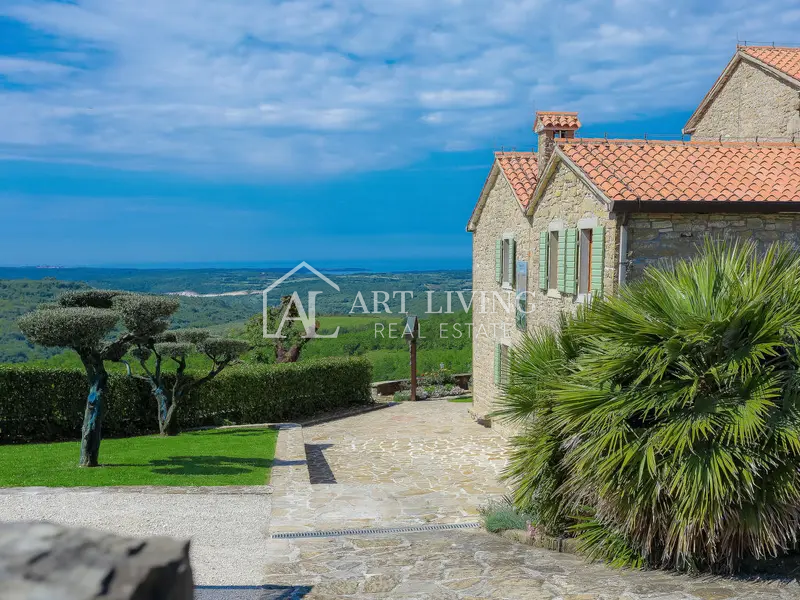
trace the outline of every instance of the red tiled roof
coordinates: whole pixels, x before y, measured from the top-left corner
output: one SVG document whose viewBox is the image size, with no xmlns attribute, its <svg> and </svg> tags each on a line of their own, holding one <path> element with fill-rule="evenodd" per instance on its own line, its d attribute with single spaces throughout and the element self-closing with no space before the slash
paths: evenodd
<svg viewBox="0 0 800 600">
<path fill-rule="evenodd" d="M 800 48 L 794 47 L 750 46 L 740 46 L 738 49 L 740 52 L 750 56 L 784 73 L 795 79 L 800 80 Z"/>
<path fill-rule="evenodd" d="M 568 129 L 576 129 L 580 128 L 581 124 L 578 118 L 578 112 L 537 111 L 536 116 L 534 129 L 536 130 L 540 127 Z"/>
<path fill-rule="evenodd" d="M 800 146 L 789 143 L 660 142 L 633 140 L 592 140 L 584 139 L 559 142 L 559 147 L 570 160 L 575 163 L 610 200 L 675 201 L 743 201 L 800 202 Z"/>
<path fill-rule="evenodd" d="M 533 195 L 538 178 L 538 166 L 536 154 L 532 152 L 496 152 L 495 157 L 506 178 L 511 185 L 518 200 L 523 208 L 527 208 Z"/>
</svg>

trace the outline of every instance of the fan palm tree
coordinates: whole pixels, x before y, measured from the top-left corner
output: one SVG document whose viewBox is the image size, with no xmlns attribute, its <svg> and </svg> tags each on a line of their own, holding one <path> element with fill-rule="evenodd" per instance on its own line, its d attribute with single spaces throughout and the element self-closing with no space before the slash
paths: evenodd
<svg viewBox="0 0 800 600">
<path fill-rule="evenodd" d="M 558 382 L 568 375 L 573 362 L 580 352 L 580 344 L 574 333 L 576 318 L 563 315 L 556 329 L 545 328 L 525 337 L 520 344 L 511 351 L 506 384 L 497 409 L 491 416 L 519 426 L 521 433 L 513 439 L 509 464 L 503 477 L 512 483 L 514 491 L 513 500 L 516 507 L 536 520 L 538 526 L 550 535 L 559 535 L 571 521 L 560 488 L 564 480 L 562 440 L 553 415 L 553 394 Z"/>
<path fill-rule="evenodd" d="M 571 320 L 567 330 L 581 342 L 578 354 L 562 366 L 532 398 L 547 396 L 547 407 L 535 406 L 525 421 L 534 424 L 545 411 L 550 445 L 520 436 L 511 469 L 519 493 L 526 481 L 522 471 L 554 456 L 550 448 L 559 447 L 557 467 L 561 477 L 554 495 L 562 504 L 562 512 L 583 518 L 574 528 L 589 554 L 621 564 L 732 572 L 744 559 L 774 556 L 797 547 L 800 524 L 800 259 L 792 247 L 778 244 L 761 253 L 754 243 L 708 242 L 699 258 L 646 272 L 642 280 L 622 289 L 618 295 L 594 303 L 580 320 Z M 507 405 L 524 380 L 511 373 Z M 519 359 L 517 368 L 532 373 Z"/>
</svg>

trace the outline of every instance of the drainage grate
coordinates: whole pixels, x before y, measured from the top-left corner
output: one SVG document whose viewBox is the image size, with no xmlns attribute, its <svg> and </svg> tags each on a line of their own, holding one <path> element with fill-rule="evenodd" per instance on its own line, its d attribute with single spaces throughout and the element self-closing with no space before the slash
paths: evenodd
<svg viewBox="0 0 800 600">
<path fill-rule="evenodd" d="M 391 528 L 378 528 L 316 531 L 274 533 L 270 537 L 274 539 L 324 538 L 325 537 L 334 537 L 356 535 L 370 535 L 425 532 L 433 531 L 467 529 L 474 529 L 480 527 L 480 523 L 473 522 L 454 524 L 441 524 Z"/>
</svg>

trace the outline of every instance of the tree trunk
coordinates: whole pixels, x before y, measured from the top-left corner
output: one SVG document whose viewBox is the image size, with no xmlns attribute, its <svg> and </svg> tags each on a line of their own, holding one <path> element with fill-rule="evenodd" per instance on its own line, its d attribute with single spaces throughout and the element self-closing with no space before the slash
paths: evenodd
<svg viewBox="0 0 800 600">
<path fill-rule="evenodd" d="M 174 436 L 178 434 L 178 431 L 176 415 L 178 404 L 171 400 L 168 404 L 164 418 L 160 423 L 160 434 L 163 436 Z"/>
<path fill-rule="evenodd" d="M 175 403 L 161 387 L 153 386 L 153 393 L 157 400 L 158 406 L 158 415 L 159 431 L 162 436 L 169 435 L 176 435 L 177 432 L 174 423 L 174 418 L 176 407 Z"/>
<path fill-rule="evenodd" d="M 90 388 L 87 398 L 82 431 L 79 467 L 95 467 L 99 465 L 99 449 L 102 437 L 101 428 L 103 413 L 103 403 L 107 388 L 108 378 L 102 359 L 92 357 L 82 359 L 86 367 Z"/>
</svg>

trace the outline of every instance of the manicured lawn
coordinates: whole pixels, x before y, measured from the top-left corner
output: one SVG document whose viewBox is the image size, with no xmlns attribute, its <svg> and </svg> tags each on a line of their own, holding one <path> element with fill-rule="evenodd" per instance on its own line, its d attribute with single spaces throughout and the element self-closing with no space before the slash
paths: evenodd
<svg viewBox="0 0 800 600">
<path fill-rule="evenodd" d="M 450 402 L 457 403 L 472 403 L 474 398 L 470 397 L 465 397 L 463 398 L 455 398 L 447 400 Z"/>
<path fill-rule="evenodd" d="M 78 468 L 79 442 L 0 446 L 0 487 L 35 486 L 62 487 L 85 486 L 123 486 L 136 485 L 181 486 L 261 485 L 268 482 L 275 451 L 278 432 L 272 429 L 231 429 L 183 433 L 174 437 L 146 436 L 122 439 L 104 439 L 100 451 L 100 468 Z"/>
</svg>

